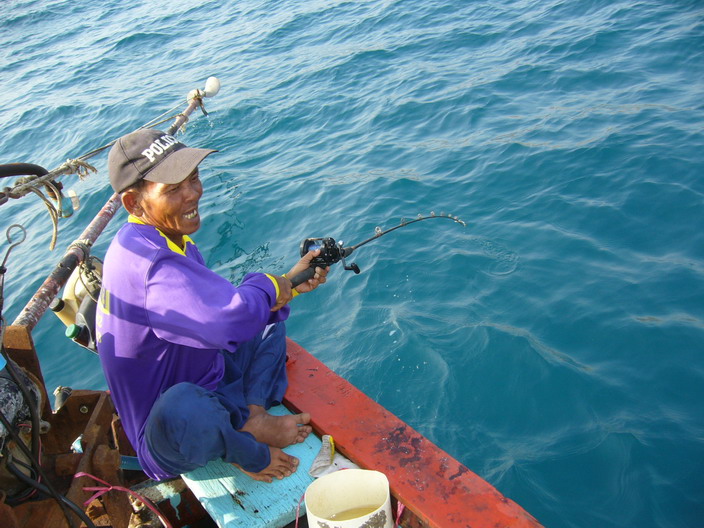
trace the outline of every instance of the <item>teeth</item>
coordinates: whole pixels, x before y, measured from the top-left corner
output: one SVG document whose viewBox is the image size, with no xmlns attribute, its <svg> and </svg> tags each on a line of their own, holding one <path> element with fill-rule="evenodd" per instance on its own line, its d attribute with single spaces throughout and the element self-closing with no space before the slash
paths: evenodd
<svg viewBox="0 0 704 528">
<path fill-rule="evenodd" d="M 189 213 L 182 215 L 187 219 L 192 219 L 196 217 L 198 213 L 198 210 L 196 209 Z"/>
</svg>

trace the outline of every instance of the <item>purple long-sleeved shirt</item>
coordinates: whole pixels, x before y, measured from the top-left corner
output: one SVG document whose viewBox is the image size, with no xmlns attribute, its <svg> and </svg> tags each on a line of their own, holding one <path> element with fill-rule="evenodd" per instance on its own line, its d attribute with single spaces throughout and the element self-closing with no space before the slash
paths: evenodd
<svg viewBox="0 0 704 528">
<path fill-rule="evenodd" d="M 184 237 L 186 250 L 182 250 L 155 228 L 130 217 L 130 221 L 119 230 L 105 257 L 101 295 L 96 317 L 98 351 L 111 394 L 127 435 L 137 453 L 143 468 L 151 477 L 160 478 L 164 473 L 152 459 L 143 440 L 144 426 L 150 411 L 160 394 L 177 383 L 188 381 L 212 391 L 222 379 L 224 368 L 220 350 L 234 352 L 239 344 L 257 335 L 267 324 L 286 319 L 289 312 L 288 305 L 275 313 L 270 311 L 276 301 L 276 289 L 270 277 L 257 273 L 247 275 L 238 288 L 207 268 L 199 251 L 189 237 Z"/>
</svg>

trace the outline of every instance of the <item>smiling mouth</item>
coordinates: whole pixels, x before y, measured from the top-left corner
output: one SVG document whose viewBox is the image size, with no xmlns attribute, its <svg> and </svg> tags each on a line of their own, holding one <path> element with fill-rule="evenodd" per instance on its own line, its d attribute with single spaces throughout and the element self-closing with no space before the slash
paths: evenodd
<svg viewBox="0 0 704 528">
<path fill-rule="evenodd" d="M 194 209 L 194 210 L 190 212 L 183 215 L 184 217 L 185 218 L 189 220 L 192 219 L 196 218 L 198 214 L 198 210 L 196 209 Z"/>
</svg>

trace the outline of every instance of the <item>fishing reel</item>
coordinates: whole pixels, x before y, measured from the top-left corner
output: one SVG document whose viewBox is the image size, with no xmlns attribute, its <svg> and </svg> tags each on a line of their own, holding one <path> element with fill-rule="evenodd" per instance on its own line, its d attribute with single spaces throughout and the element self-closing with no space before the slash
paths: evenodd
<svg viewBox="0 0 704 528">
<path fill-rule="evenodd" d="M 336 263 L 342 261 L 345 270 L 353 270 L 355 274 L 359 274 L 360 270 L 356 263 L 346 264 L 345 258 L 352 254 L 353 248 L 349 247 L 345 248 L 342 241 L 337 243 L 333 238 L 329 237 L 323 238 L 307 238 L 302 241 L 300 247 L 300 254 L 302 258 L 310 251 L 320 250 L 320 254 L 311 261 L 311 267 L 326 267 Z"/>
<path fill-rule="evenodd" d="M 344 247 L 342 241 L 336 242 L 332 237 L 320 238 L 307 238 L 302 241 L 300 247 L 300 254 L 303 258 L 310 250 L 320 250 L 320 254 L 311 261 L 311 267 L 290 279 L 294 288 L 315 276 L 315 267 L 326 267 L 336 263 L 342 261 L 345 270 L 351 270 L 357 274 L 361 273 L 359 267 L 354 263 L 346 265 L 345 258 L 358 248 L 386 234 L 414 223 L 435 218 L 451 220 L 464 226 L 467 224 L 455 216 L 441 214 L 436 216 L 433 211 L 429 216 L 418 215 L 415 219 L 408 221 L 404 219 L 398 225 L 383 231 L 379 226 L 375 230 L 375 235 L 359 243 L 349 247 Z"/>
</svg>

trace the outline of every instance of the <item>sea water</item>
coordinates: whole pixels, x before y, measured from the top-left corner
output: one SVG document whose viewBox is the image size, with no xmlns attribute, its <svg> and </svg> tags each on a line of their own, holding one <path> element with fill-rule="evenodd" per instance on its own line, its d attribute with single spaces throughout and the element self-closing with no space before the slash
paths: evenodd
<svg viewBox="0 0 704 528">
<path fill-rule="evenodd" d="M 294 300 L 288 333 L 324 362 L 514 500 L 548 527 L 696 527 L 704 523 L 704 180 L 704 9 L 701 2 L 607 1 L 266 1 L 5 0 L 0 5 L 0 162 L 32 162 L 50 168 L 108 142 L 178 105 L 211 74 L 221 78 L 222 93 L 205 103 L 209 116 L 194 115 L 182 137 L 186 143 L 220 150 L 203 164 L 202 228 L 194 236 L 210 267 L 236 283 L 249 271 L 286 272 L 296 260 L 302 238 L 330 236 L 351 245 L 421 213 L 457 214 L 468 226 L 437 220 L 415 223 L 364 246 L 352 255 L 362 271 L 358 276 L 335 265 L 324 288 Z M 79 193 L 83 206 L 60 224 L 57 252 L 48 253 L 52 225 L 42 203 L 34 195 L 0 206 L 1 231 L 15 221 L 28 229 L 27 241 L 12 252 L 7 264 L 4 316 L 11 323 L 61 255 L 110 194 L 104 155 L 92 159 L 99 173 L 84 180 L 63 177 L 64 186 Z M 47 386 L 105 389 L 98 359 L 65 339 L 61 323 L 49 313 L 34 333 Z M 123 212 L 92 250 L 100 257 L 125 216 Z"/>
</svg>

